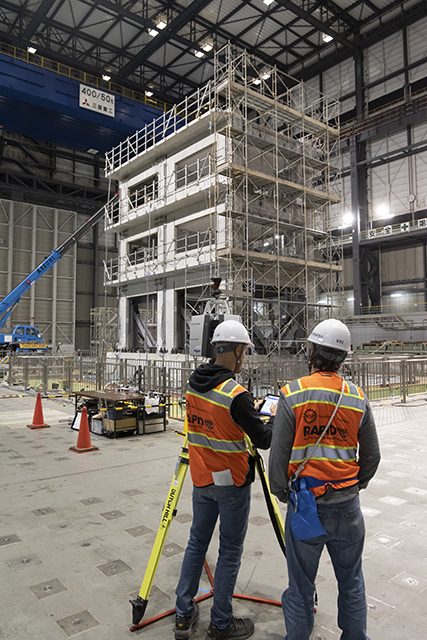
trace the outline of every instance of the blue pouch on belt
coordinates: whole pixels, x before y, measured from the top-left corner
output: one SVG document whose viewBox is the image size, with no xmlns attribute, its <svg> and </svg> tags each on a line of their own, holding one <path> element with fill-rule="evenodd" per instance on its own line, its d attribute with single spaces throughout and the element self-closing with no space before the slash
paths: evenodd
<svg viewBox="0 0 427 640">
<path fill-rule="evenodd" d="M 307 487 L 307 481 L 305 477 L 298 477 L 296 481 L 291 484 L 290 491 L 290 524 L 294 537 L 299 540 L 304 540 L 326 534 L 326 532 L 322 526 L 318 516 L 316 500 L 314 493 Z"/>
</svg>

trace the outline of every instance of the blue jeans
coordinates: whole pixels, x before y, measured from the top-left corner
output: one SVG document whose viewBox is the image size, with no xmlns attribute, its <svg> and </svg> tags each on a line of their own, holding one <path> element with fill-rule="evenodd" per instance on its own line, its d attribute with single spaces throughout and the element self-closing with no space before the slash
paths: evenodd
<svg viewBox="0 0 427 640">
<path fill-rule="evenodd" d="M 193 487 L 193 519 L 189 540 L 183 561 L 180 579 L 176 589 L 177 599 L 175 609 L 177 614 L 184 617 L 192 615 L 194 609 L 193 600 L 196 596 L 207 550 L 219 515 L 220 520 L 219 535 L 219 553 L 214 578 L 214 590 L 213 605 L 211 609 L 211 623 L 221 630 L 227 626 L 232 616 L 232 598 L 243 551 L 243 546 L 248 524 L 251 489 L 250 485 L 241 487 L 209 485 L 205 487 Z"/>
<path fill-rule="evenodd" d="M 326 534 L 303 541 L 295 539 L 291 531 L 289 507 L 286 518 L 285 535 L 289 581 L 289 585 L 282 595 L 282 602 L 287 634 L 285 640 L 308 640 L 314 625 L 314 606 L 315 580 L 321 554 L 326 544 L 330 556 L 338 584 L 338 626 L 342 631 L 341 640 L 369 640 L 366 634 L 367 610 L 364 580 L 362 570 L 362 555 L 365 531 L 364 522 L 358 495 L 346 502 L 333 504 L 317 504 L 318 515 Z"/>
</svg>

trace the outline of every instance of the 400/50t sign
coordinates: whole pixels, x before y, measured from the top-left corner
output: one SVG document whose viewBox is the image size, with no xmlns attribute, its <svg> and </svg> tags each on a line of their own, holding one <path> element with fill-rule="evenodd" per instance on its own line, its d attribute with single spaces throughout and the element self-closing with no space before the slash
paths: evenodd
<svg viewBox="0 0 427 640">
<path fill-rule="evenodd" d="M 79 102 L 79 106 L 111 117 L 115 117 L 115 96 L 93 87 L 80 84 Z"/>
</svg>

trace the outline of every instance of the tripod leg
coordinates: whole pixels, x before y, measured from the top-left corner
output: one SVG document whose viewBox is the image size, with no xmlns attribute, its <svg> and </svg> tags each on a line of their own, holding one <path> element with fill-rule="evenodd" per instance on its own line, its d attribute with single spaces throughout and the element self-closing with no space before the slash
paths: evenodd
<svg viewBox="0 0 427 640">
<path fill-rule="evenodd" d="M 246 440 L 250 454 L 251 454 L 255 461 L 255 465 L 261 482 L 267 507 L 275 533 L 283 554 L 286 556 L 285 539 L 285 530 L 284 523 L 276 498 L 271 493 L 268 480 L 265 469 L 263 459 L 257 450 L 253 445 L 249 437 L 246 435 Z"/>
<path fill-rule="evenodd" d="M 170 524 L 173 518 L 176 514 L 176 509 L 189 464 L 189 460 L 187 444 L 187 438 L 186 436 L 177 463 L 175 473 L 170 486 L 168 496 L 162 514 L 160 524 L 153 547 L 145 573 L 139 594 L 135 600 L 130 600 L 133 610 L 133 625 L 138 624 L 144 615 L 154 578 L 166 539 Z"/>
</svg>

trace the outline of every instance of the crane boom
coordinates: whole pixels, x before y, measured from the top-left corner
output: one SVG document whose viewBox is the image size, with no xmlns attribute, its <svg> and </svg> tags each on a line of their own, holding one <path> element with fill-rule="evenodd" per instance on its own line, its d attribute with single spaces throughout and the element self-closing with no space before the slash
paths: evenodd
<svg viewBox="0 0 427 640">
<path fill-rule="evenodd" d="M 59 261 L 66 252 L 73 246 L 102 218 L 108 205 L 118 198 L 116 194 L 92 216 L 87 220 L 59 247 L 53 250 L 49 256 L 31 273 L 0 302 L 0 326 L 2 328 L 25 292 L 42 276 Z"/>
</svg>

